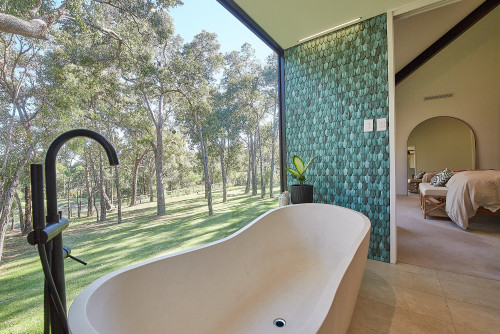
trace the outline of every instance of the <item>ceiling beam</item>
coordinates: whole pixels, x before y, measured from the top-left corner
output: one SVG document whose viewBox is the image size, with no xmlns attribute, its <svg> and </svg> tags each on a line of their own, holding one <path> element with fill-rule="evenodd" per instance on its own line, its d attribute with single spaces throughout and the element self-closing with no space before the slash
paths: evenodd
<svg viewBox="0 0 500 334">
<path fill-rule="evenodd" d="M 465 18 L 458 23 L 440 38 L 420 54 L 408 64 L 398 72 L 395 74 L 395 83 L 397 85 L 414 72 L 448 45 L 471 27 L 489 13 L 500 4 L 500 0 L 486 0 Z"/>
</svg>

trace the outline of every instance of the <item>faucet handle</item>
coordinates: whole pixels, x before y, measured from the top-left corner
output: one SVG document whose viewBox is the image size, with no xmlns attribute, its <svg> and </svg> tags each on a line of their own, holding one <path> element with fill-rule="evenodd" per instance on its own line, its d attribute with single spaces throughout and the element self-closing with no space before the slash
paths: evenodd
<svg viewBox="0 0 500 334">
<path fill-rule="evenodd" d="M 84 265 L 88 265 L 87 264 L 86 262 L 71 255 L 71 251 L 70 247 L 66 246 L 64 246 L 63 249 L 63 258 L 70 258 Z"/>
</svg>

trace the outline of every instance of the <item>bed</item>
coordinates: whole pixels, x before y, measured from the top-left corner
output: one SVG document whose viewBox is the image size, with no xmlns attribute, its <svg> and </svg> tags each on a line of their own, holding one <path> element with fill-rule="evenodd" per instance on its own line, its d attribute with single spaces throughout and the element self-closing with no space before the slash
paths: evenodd
<svg viewBox="0 0 500 334">
<path fill-rule="evenodd" d="M 468 223 L 470 218 L 477 214 L 484 215 L 491 215 L 500 216 L 500 171 L 489 170 L 473 171 L 465 171 L 455 172 L 445 186 L 434 186 L 429 183 L 431 179 L 438 172 L 430 172 L 425 175 L 422 181 L 419 185 L 420 206 L 424 215 L 424 219 L 428 216 L 441 217 L 445 217 L 449 218 L 464 229 L 468 229 Z"/>
<path fill-rule="evenodd" d="M 468 228 L 469 219 L 475 215 L 479 209 L 481 213 L 490 212 L 493 214 L 500 214 L 500 171 L 492 170 L 485 170 L 483 171 L 466 171 L 456 172 L 446 184 L 447 191 L 446 198 L 446 212 L 450 219 L 464 229 Z"/>
</svg>

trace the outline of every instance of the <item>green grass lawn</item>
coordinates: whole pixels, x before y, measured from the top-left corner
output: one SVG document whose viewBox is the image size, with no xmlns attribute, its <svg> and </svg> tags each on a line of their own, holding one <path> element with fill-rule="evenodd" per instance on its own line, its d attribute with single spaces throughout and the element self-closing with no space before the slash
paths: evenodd
<svg viewBox="0 0 500 334">
<path fill-rule="evenodd" d="M 64 245 L 72 247 L 72 254 L 88 262 L 87 267 L 67 258 L 65 264 L 67 303 L 69 307 L 76 296 L 91 282 L 109 272 L 151 258 L 188 249 L 221 239 L 239 230 L 261 214 L 277 206 L 277 197 L 261 199 L 260 194 L 253 197 L 243 194 L 244 187 L 233 187 L 228 190 L 228 202 L 223 204 L 221 190 L 214 192 L 214 215 L 209 218 L 206 202 L 202 195 L 192 194 L 176 197 L 167 197 L 167 215 L 160 217 L 156 216 L 156 203 L 144 203 L 131 208 L 124 208 L 122 224 L 116 224 L 116 213 L 109 214 L 106 222 L 96 223 L 94 218 L 74 219 L 70 220 L 70 226 L 63 234 Z M 0 265 L 0 333 L 41 333 L 43 329 L 43 275 L 36 247 L 28 244 L 25 237 L 20 237 L 18 232 L 7 234 L 3 259 Z M 275 195 L 280 190 L 276 186 Z"/>
</svg>

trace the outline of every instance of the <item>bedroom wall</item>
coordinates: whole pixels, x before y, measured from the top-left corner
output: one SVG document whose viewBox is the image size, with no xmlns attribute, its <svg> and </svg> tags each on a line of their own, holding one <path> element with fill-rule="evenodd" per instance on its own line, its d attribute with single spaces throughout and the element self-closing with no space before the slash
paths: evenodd
<svg viewBox="0 0 500 334">
<path fill-rule="evenodd" d="M 411 133 L 408 140 L 408 146 L 415 147 L 416 165 L 417 171 L 437 171 L 446 168 L 452 170 L 473 169 L 475 160 L 474 151 L 474 135 L 467 124 L 455 118 L 445 117 L 437 117 L 426 121 L 418 125 Z"/>
<path fill-rule="evenodd" d="M 389 164 L 388 131 L 363 132 L 364 119 L 388 118 L 388 83 L 387 28 L 386 15 L 383 14 L 285 50 L 285 89 L 287 166 L 291 166 L 293 156 L 297 155 L 308 160 L 314 156 L 318 157 L 307 172 L 308 183 L 314 184 L 314 202 L 335 204 L 353 209 L 366 215 L 372 223 L 370 243 L 369 258 L 388 262 L 390 257 Z M 289 176 L 287 180 L 287 186 L 297 183 Z"/>
<path fill-rule="evenodd" d="M 476 136 L 476 168 L 491 169 L 500 169 L 500 63 L 498 59 L 500 52 L 500 6 L 499 6 L 396 87 L 396 188 L 398 194 L 407 194 L 407 142 L 409 134 L 418 124 L 427 119 L 438 116 L 450 116 L 458 118 L 470 125 Z M 424 13 L 418 25 L 412 20 L 414 28 L 426 35 L 426 29 L 433 29 Z M 412 43 L 412 39 L 399 36 L 395 41 L 396 58 L 397 51 Z M 454 97 L 424 101 L 424 97 L 445 94 L 452 93 Z M 405 19 L 395 22 L 395 33 L 407 30 L 399 27 L 405 24 Z"/>
</svg>

